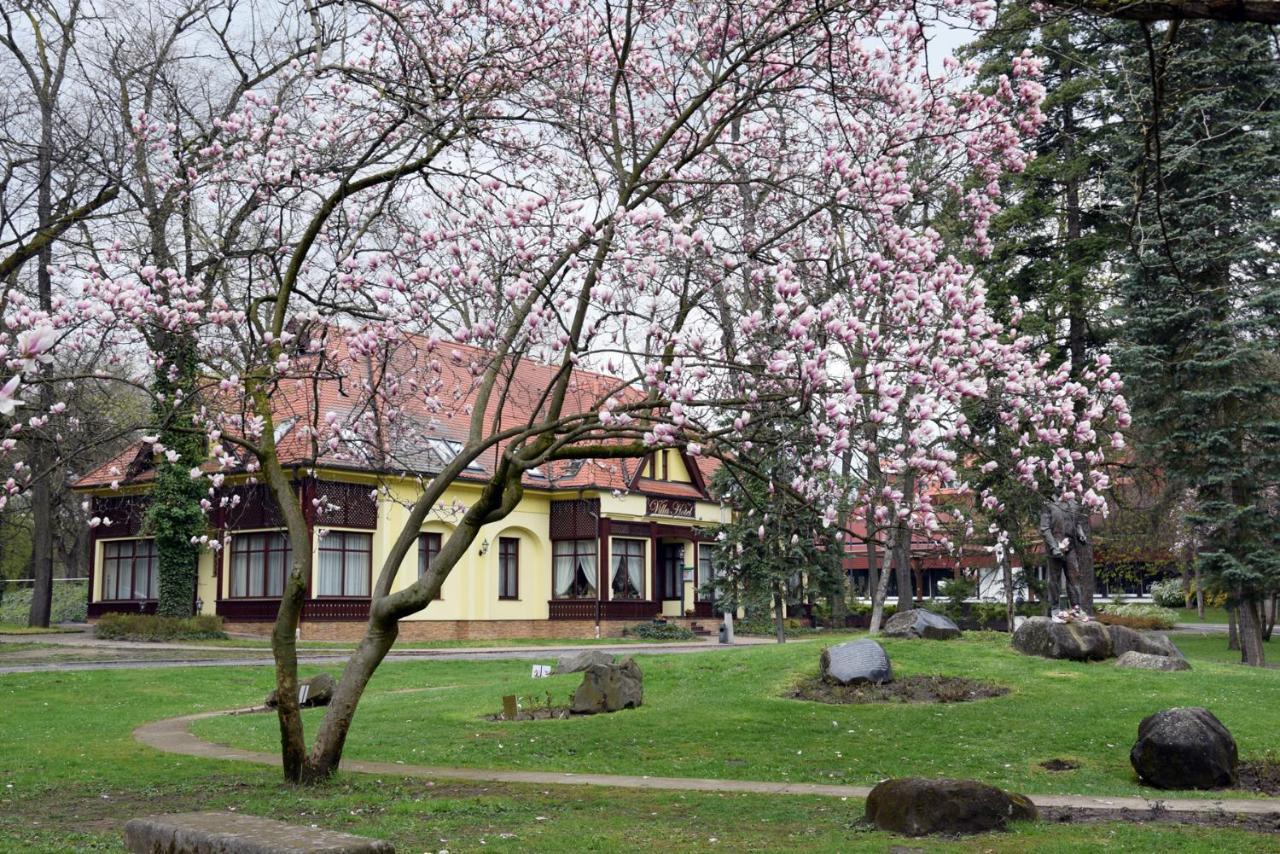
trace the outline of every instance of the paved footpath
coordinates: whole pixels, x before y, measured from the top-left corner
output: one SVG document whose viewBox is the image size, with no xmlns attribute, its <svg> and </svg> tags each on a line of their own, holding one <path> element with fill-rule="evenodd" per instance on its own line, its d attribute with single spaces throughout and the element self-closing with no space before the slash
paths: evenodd
<svg viewBox="0 0 1280 854">
<path fill-rule="evenodd" d="M 187 667 L 265 666 L 274 664 L 269 650 L 259 648 L 198 646 L 193 644 L 102 641 L 69 634 L 0 636 L 0 643 L 50 643 L 82 650 L 97 649 L 120 657 L 112 659 L 21 664 L 0 666 L 0 674 L 46 672 Z M 723 645 L 713 640 L 671 643 L 644 643 L 535 646 L 461 647 L 396 650 L 386 656 L 385 662 L 400 662 L 430 660 L 547 660 L 569 652 L 595 650 L 616 654 L 638 654 L 643 655 L 724 651 L 760 644 L 773 643 L 772 639 L 738 637 L 733 645 Z M 299 650 L 299 664 L 325 664 L 344 661 L 349 657 L 351 650 Z M 210 654 L 208 659 L 185 657 L 129 660 L 128 651 L 154 652 L 158 650 L 200 651 Z M 243 651 L 243 656 L 227 655 Z"/>
<path fill-rule="evenodd" d="M 700 778 L 659 777 L 580 773 L 501 770 L 415 766 L 397 762 L 343 760 L 343 771 L 418 778 L 543 785 L 578 785 L 660 790 L 819 796 L 863 799 L 870 793 L 870 787 L 843 785 Z M 1238 814 L 1280 816 L 1280 799 L 1149 799 L 1138 797 L 1101 797 L 1066 795 L 1027 795 L 1037 806 L 1093 810 L 1121 810 L 1148 811 L 1155 809 L 1177 813 Z M 216 716 L 264 711 L 263 706 L 244 709 L 206 712 L 161 720 L 142 725 L 133 732 L 135 740 L 163 752 L 203 758 L 239 761 L 278 767 L 281 758 L 275 754 L 240 749 L 204 741 L 188 731 L 191 722 Z"/>
</svg>

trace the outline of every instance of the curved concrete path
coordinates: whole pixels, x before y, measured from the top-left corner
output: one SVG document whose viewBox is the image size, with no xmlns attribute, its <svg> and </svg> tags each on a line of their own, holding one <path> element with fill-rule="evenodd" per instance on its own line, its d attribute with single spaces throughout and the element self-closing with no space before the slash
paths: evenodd
<svg viewBox="0 0 1280 854">
<path fill-rule="evenodd" d="M 382 775 L 496 783 L 519 783 L 541 785 L 579 785 L 662 790 L 822 796 L 863 799 L 870 793 L 870 787 L 811 783 L 776 783 L 761 781 L 487 769 L 432 767 L 364 760 L 342 760 L 342 770 Z M 1177 813 L 1238 814 L 1280 816 L 1280 799 L 1150 799 L 1139 797 L 1101 797 L 1066 795 L 1027 795 L 1039 807 L 1103 810 L 1163 811 Z M 160 751 L 195 757 L 239 761 L 271 766 L 280 765 L 280 756 L 206 742 L 190 732 L 189 726 L 193 721 L 225 715 L 265 711 L 264 706 L 241 709 L 205 712 L 151 722 L 138 727 L 133 733 L 135 740 Z"/>
</svg>

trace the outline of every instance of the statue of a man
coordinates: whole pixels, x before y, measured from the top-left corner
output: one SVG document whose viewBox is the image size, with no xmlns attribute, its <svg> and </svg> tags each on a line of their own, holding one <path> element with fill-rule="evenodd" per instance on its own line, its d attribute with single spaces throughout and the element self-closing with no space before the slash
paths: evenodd
<svg viewBox="0 0 1280 854">
<path fill-rule="evenodd" d="M 1065 576 L 1067 596 L 1071 607 L 1085 609 L 1082 585 L 1082 561 L 1088 557 L 1082 554 L 1089 544 L 1087 517 L 1081 505 L 1074 499 L 1047 502 L 1042 509 L 1038 528 L 1046 545 L 1050 595 L 1051 599 L 1056 598 L 1057 582 L 1060 573 Z"/>
</svg>

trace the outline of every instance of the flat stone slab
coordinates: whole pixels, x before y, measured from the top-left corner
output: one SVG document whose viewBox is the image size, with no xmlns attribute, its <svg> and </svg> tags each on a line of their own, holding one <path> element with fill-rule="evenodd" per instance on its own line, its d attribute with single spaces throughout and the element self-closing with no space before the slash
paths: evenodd
<svg viewBox="0 0 1280 854">
<path fill-rule="evenodd" d="M 564 654 L 559 657 L 554 671 L 555 675 L 583 672 L 592 665 L 599 665 L 608 666 L 614 664 L 614 654 L 596 650 L 584 650 Z"/>
<path fill-rule="evenodd" d="M 388 842 L 330 830 L 301 826 L 251 815 L 227 812 L 196 812 L 145 817 L 131 820 L 124 827 L 124 843 L 127 851 L 140 854 L 394 854 L 394 846 Z"/>
<path fill-rule="evenodd" d="M 1185 658 L 1151 654 L 1130 650 L 1119 656 L 1115 663 L 1116 667 L 1167 671 L 1186 671 L 1192 668 Z"/>
<path fill-rule="evenodd" d="M 958 637 L 962 634 L 961 629 L 952 621 L 946 617 L 921 608 L 916 608 L 894 613 L 886 623 L 882 633 L 887 637 L 906 638 L 920 638 L 942 640 Z"/>
</svg>

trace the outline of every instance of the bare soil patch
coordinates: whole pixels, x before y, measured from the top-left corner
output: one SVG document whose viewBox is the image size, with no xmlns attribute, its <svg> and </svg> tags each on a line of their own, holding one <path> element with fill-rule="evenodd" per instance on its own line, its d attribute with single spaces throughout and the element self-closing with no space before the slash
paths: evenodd
<svg viewBox="0 0 1280 854">
<path fill-rule="evenodd" d="M 1239 780 L 1237 788 L 1243 790 L 1254 791 L 1269 795 L 1280 795 L 1280 759 L 1272 758 L 1240 762 L 1238 768 Z"/>
<path fill-rule="evenodd" d="M 1053 772 L 1060 772 L 1078 769 L 1081 765 L 1077 761 L 1068 759 L 1054 758 L 1039 763 L 1040 767 Z"/>
<path fill-rule="evenodd" d="M 786 695 L 790 698 L 833 704 L 904 703 L 956 703 L 996 697 L 1009 693 L 1009 689 L 1000 685 L 957 677 L 933 675 L 904 677 L 882 685 L 868 683 L 844 686 L 826 683 L 819 677 L 810 677 L 799 683 Z"/>
<path fill-rule="evenodd" d="M 1039 807 L 1041 821 L 1061 823 L 1087 823 L 1124 822 L 1137 825 L 1152 824 L 1178 824 L 1230 828 L 1257 832 L 1272 833 L 1280 832 L 1280 816 L 1238 813 L 1232 813 L 1227 805 L 1222 811 L 1202 813 L 1176 812 L 1166 809 L 1157 801 L 1150 810 L 1130 810 L 1126 809 L 1106 810 L 1057 807 Z"/>
<path fill-rule="evenodd" d="M 508 718 L 502 712 L 483 716 L 484 720 L 494 722 L 565 719 L 572 717 L 569 708 L 565 707 L 541 707 L 530 709 L 520 709 L 514 718 Z"/>
</svg>

